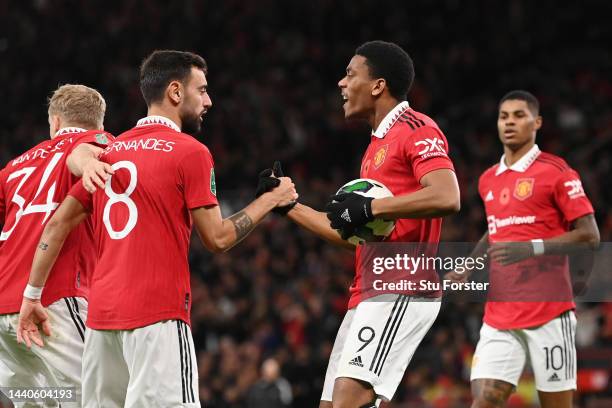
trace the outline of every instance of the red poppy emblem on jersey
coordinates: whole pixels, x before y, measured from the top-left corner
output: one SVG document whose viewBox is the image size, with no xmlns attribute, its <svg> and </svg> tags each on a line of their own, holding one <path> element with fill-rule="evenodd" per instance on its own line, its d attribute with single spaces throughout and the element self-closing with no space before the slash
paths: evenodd
<svg viewBox="0 0 612 408">
<path fill-rule="evenodd" d="M 386 157 L 387 152 L 388 148 L 388 145 L 385 145 L 379 149 L 375 154 L 373 159 L 374 163 L 375 169 L 378 169 L 383 163 Z"/>
<path fill-rule="evenodd" d="M 510 199 L 509 188 L 505 187 L 500 193 L 500 197 L 499 200 L 500 204 L 505 205 L 507 205 Z"/>
<path fill-rule="evenodd" d="M 534 186 L 534 178 L 523 178 L 521 179 L 517 179 L 515 187 L 514 194 L 513 192 L 514 197 L 522 201 L 526 199 L 532 195 Z"/>
<path fill-rule="evenodd" d="M 361 171 L 363 174 L 367 174 L 370 166 L 371 160 L 367 160 L 362 167 Z"/>
</svg>

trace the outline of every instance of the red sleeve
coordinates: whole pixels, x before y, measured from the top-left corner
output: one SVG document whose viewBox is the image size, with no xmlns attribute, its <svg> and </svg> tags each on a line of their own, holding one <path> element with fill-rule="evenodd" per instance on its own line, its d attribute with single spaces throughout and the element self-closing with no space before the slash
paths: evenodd
<svg viewBox="0 0 612 408">
<path fill-rule="evenodd" d="M 554 198 L 555 202 L 563 214 L 567 222 L 571 222 L 585 215 L 595 213 L 590 201 L 584 192 L 580 178 L 577 172 L 571 168 L 562 173 L 555 183 Z"/>
<path fill-rule="evenodd" d="M 93 195 L 88 192 L 83 186 L 82 182 L 80 180 L 74 184 L 68 194 L 80 202 L 87 211 L 91 214 L 93 207 Z"/>
<path fill-rule="evenodd" d="M 405 139 L 404 151 L 409 164 L 411 165 L 416 179 L 419 180 L 426 174 L 432 171 L 440 169 L 450 169 L 454 171 L 454 167 L 448 155 L 448 144 L 446 139 L 442 133 L 436 128 L 430 126 L 426 126 L 414 131 L 411 136 Z"/>
<path fill-rule="evenodd" d="M 183 158 L 179 165 L 179 174 L 181 187 L 184 194 L 184 198 L 188 208 L 192 209 L 204 206 L 218 205 L 216 194 L 216 184 L 213 159 L 209 151 L 204 145 L 200 145 L 196 150 Z"/>
<path fill-rule="evenodd" d="M 4 176 L 5 170 L 0 170 L 0 226 L 4 224 L 5 213 L 6 209 L 6 195 L 4 189 L 5 191 L 5 180 Z"/>
<path fill-rule="evenodd" d="M 485 197 L 483 191 L 483 178 L 486 172 L 480 175 L 478 182 L 478 193 L 480 197 L 483 202 L 485 201 Z"/>
</svg>

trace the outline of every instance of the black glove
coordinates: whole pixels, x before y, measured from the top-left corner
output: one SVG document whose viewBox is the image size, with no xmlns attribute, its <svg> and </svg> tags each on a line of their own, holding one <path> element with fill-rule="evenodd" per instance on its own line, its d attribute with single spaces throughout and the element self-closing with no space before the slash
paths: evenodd
<svg viewBox="0 0 612 408">
<path fill-rule="evenodd" d="M 259 180 L 256 192 L 256 197 L 258 197 L 265 193 L 270 191 L 275 188 L 280 184 L 280 180 L 277 178 L 284 177 L 280 161 L 275 161 L 272 169 L 264 169 L 259 175 Z M 295 201 L 290 204 L 281 207 L 277 207 L 272 210 L 274 213 L 285 216 L 297 203 L 297 201 Z"/>
<path fill-rule="evenodd" d="M 374 219 L 371 208 L 371 203 L 373 198 L 360 195 L 356 193 L 341 193 L 331 197 L 329 202 L 325 207 L 325 211 L 329 220 L 332 228 L 340 231 L 341 237 L 345 240 L 352 236 L 357 228 L 368 223 Z"/>
<path fill-rule="evenodd" d="M 272 177 L 272 173 L 273 173 L 272 169 L 264 169 L 259 175 L 257 188 L 255 194 L 256 198 L 260 197 L 263 194 L 272 190 L 280 185 L 280 181 L 278 178 Z"/>
</svg>

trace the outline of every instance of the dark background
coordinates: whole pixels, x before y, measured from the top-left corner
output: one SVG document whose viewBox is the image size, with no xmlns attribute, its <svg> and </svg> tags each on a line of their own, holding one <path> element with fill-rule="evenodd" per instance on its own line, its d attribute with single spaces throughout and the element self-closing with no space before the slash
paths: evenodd
<svg viewBox="0 0 612 408">
<path fill-rule="evenodd" d="M 537 137 L 541 149 L 562 156 L 581 174 L 585 189 L 594 204 L 603 242 L 612 240 L 611 146 L 612 142 L 612 61 L 609 5 L 604 1 L 425 1 L 388 2 L 312 0 L 306 2 L 244 1 L 153 1 L 135 0 L 100 2 L 34 0 L 19 1 L 0 1 L 0 68 L 1 92 L 0 165 L 48 137 L 46 99 L 60 83 L 81 83 L 97 88 L 107 100 L 106 130 L 119 135 L 147 113 L 138 86 L 138 65 L 153 49 L 168 48 L 194 51 L 204 56 L 209 64 L 208 82 L 213 105 L 206 118 L 201 138 L 215 156 L 218 192 L 226 216 L 251 201 L 258 172 L 279 158 L 298 187 L 302 201 L 320 209 L 329 195 L 348 180 L 357 178 L 361 156 L 369 140 L 367 126 L 344 123 L 337 83 L 357 46 L 367 40 L 382 39 L 399 43 L 415 60 L 416 80 L 408 99 L 413 107 L 435 119 L 447 136 L 462 192 L 462 211 L 444 222 L 443 240 L 475 242 L 487 228 L 476 188 L 478 176 L 503 153 L 496 132 L 497 101 L 505 92 L 521 87 L 539 97 L 545 124 Z M 344 310 L 354 265 L 351 254 L 326 244 L 273 215 L 229 254 L 211 256 L 195 241 L 190 256 L 193 274 L 193 333 L 198 350 L 201 400 L 209 407 L 243 407 L 264 358 L 275 357 L 293 388 L 293 407 L 317 406 L 328 356 Z M 447 304 L 411 363 L 396 396 L 396 406 L 464 407 L 469 396 L 469 364 L 480 326 L 482 304 Z M 605 379 L 598 392 L 580 392 L 576 404 L 591 408 L 612 391 L 608 378 L 612 364 L 612 306 L 608 304 L 579 304 L 578 314 L 579 381 L 587 381 L 579 387 L 585 391 L 599 368 Z M 532 406 L 535 392 L 529 373 L 513 398 L 515 406 Z"/>
</svg>

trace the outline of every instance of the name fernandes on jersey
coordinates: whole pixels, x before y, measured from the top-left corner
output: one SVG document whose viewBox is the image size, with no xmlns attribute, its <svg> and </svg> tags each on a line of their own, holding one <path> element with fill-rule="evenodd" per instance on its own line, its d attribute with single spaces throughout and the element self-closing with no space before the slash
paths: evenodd
<svg viewBox="0 0 612 408">
<path fill-rule="evenodd" d="M 106 154 L 114 150 L 115 152 L 133 150 L 131 151 L 147 150 L 169 152 L 173 151 L 174 142 L 161 139 L 151 138 L 138 140 L 124 141 L 117 140 L 105 149 Z"/>
</svg>

